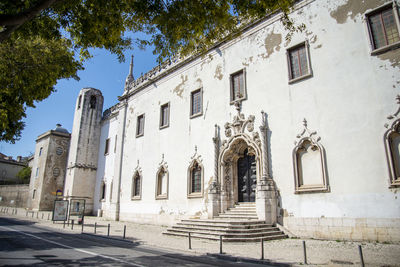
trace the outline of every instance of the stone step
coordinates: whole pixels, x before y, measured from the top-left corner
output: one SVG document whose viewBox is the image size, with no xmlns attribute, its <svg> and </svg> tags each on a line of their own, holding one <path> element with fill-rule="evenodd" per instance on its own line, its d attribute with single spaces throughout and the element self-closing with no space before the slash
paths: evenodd
<svg viewBox="0 0 400 267">
<path fill-rule="evenodd" d="M 252 220 L 257 220 L 258 218 L 258 216 L 256 215 L 235 215 L 225 214 L 221 214 L 215 219 L 219 219 L 223 218 L 221 219 L 227 218 L 234 219 L 238 219 L 245 220 L 243 219 Z"/>
<path fill-rule="evenodd" d="M 204 230 L 197 230 L 193 229 L 189 231 L 185 229 L 170 229 L 172 228 L 168 229 L 167 228 L 167 232 L 182 233 L 200 234 L 207 235 L 218 236 L 218 237 L 222 235 L 225 238 L 242 238 L 246 237 L 248 238 L 261 237 L 265 237 L 273 235 L 277 235 L 282 234 L 282 232 L 278 230 L 272 231 L 264 231 L 245 233 L 231 233 L 219 232 Z"/>
<path fill-rule="evenodd" d="M 256 212 L 256 208 L 242 207 L 236 207 L 234 208 L 230 208 L 226 211 L 243 211 Z"/>
<path fill-rule="evenodd" d="M 220 224 L 235 225 L 246 225 L 265 224 L 265 221 L 259 220 L 258 219 L 256 220 L 240 219 L 242 220 L 234 219 L 217 219 L 219 220 L 213 219 L 184 219 L 180 221 L 183 223 L 198 223 L 211 224 L 215 224 L 222 225 Z"/>
<path fill-rule="evenodd" d="M 234 225 L 230 224 L 208 223 L 200 223 L 192 222 L 194 223 L 184 222 L 179 222 L 175 225 L 183 227 L 189 227 L 193 228 L 198 227 L 203 227 L 211 229 L 254 229 L 271 227 L 271 225 L 267 224 L 240 224 Z"/>
<path fill-rule="evenodd" d="M 275 235 L 257 237 L 251 237 L 253 238 L 245 237 L 223 237 L 223 242 L 260 242 L 262 238 L 265 241 L 271 240 L 282 239 L 287 238 L 287 235 L 283 234 L 279 234 Z M 197 234 L 191 234 L 191 238 L 202 239 L 215 240 L 215 241 L 219 240 L 219 236 L 203 234 L 195 233 Z M 167 232 L 165 232 L 162 234 L 173 236 L 186 237 L 187 239 L 188 235 L 189 234 L 185 233 Z"/>
<path fill-rule="evenodd" d="M 257 216 L 257 213 L 253 212 L 249 211 L 251 212 L 233 210 L 229 210 L 223 213 L 218 214 L 221 215 L 241 215 L 245 216 L 249 215 L 253 216 Z"/>
<path fill-rule="evenodd" d="M 268 232 L 279 231 L 279 228 L 275 227 L 266 226 L 262 227 L 250 228 L 237 228 L 217 227 L 202 226 L 196 225 L 176 225 L 171 227 L 171 229 L 191 231 L 211 231 L 215 232 L 234 233 L 245 233 L 264 232 Z"/>
</svg>

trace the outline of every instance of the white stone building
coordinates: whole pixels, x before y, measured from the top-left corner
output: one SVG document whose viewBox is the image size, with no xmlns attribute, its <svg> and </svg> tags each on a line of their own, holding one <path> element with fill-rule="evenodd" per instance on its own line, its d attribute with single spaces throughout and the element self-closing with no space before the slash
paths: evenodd
<svg viewBox="0 0 400 267">
<path fill-rule="evenodd" d="M 84 88 L 78 97 L 64 192 L 68 196 L 89 197 L 89 211 L 116 220 L 128 220 L 137 222 L 170 225 L 183 218 L 211 218 L 240 202 L 256 202 L 257 218 L 273 224 L 278 223 L 296 235 L 319 238 L 400 241 L 400 202 L 398 190 L 400 183 L 400 114 L 400 90 L 400 44 L 399 1 L 373 0 L 342 0 L 338 1 L 306 0 L 298 3 L 291 17 L 298 23 L 305 23 L 306 31 L 294 34 L 289 42 L 286 38 L 287 32 L 280 21 L 280 14 L 275 14 L 245 28 L 237 39 L 218 43 L 204 55 L 168 61 L 135 80 L 132 74 L 132 65 L 118 104 L 105 111 L 100 122 L 103 99 L 99 90 Z"/>
</svg>

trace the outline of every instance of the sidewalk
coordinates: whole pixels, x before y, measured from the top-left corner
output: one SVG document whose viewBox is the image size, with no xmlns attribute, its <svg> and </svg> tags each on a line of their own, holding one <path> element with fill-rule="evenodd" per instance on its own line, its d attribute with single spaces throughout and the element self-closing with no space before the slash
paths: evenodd
<svg viewBox="0 0 400 267">
<path fill-rule="evenodd" d="M 327 241 L 310 239 L 306 241 L 307 251 L 307 261 L 310 266 L 345 266 L 356 265 L 360 266 L 360 258 L 358 249 L 358 245 L 362 246 L 365 266 L 400 266 L 400 244 L 388 244 L 359 242 Z M 196 239 L 192 239 L 192 249 L 188 250 L 188 238 L 166 236 L 162 234 L 166 229 L 166 227 L 153 225 L 147 225 L 128 222 L 121 222 L 109 221 L 102 218 L 87 216 L 85 220 L 83 233 L 94 234 L 94 225 L 97 224 L 96 235 L 100 235 L 107 236 L 108 224 L 110 224 L 110 236 L 116 238 L 122 238 L 125 224 L 126 226 L 126 239 L 148 246 L 157 247 L 164 249 L 177 250 L 183 253 L 208 254 L 219 254 L 219 242 Z M 298 239 L 287 239 L 264 242 L 264 258 L 277 263 L 284 263 L 296 266 L 304 265 L 304 261 L 302 240 Z M 28 213 L 23 209 L 17 209 L 17 215 L 13 214 L 12 209 L 8 207 L 8 213 L 4 213 L 4 207 L 0 207 L 0 217 L 12 217 L 35 222 L 40 226 L 45 226 L 55 228 L 64 231 L 72 231 L 78 233 L 82 231 L 82 226 L 75 224 L 73 230 L 71 230 L 71 224 L 64 229 L 62 222 L 53 223 L 51 220 L 51 212 L 44 212 L 34 213 L 32 218 L 32 213 Z M 261 255 L 261 243 L 223 243 L 223 252 L 227 255 L 256 259 L 260 259 Z"/>
</svg>

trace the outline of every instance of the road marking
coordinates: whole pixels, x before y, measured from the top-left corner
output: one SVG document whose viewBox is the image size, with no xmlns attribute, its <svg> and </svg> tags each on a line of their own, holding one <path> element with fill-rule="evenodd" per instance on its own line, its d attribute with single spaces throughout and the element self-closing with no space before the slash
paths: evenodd
<svg viewBox="0 0 400 267">
<path fill-rule="evenodd" d="M 113 257 L 100 254 L 81 249 L 80 249 L 63 244 L 50 240 L 27 233 L 13 229 L 8 227 L 2 226 L 0 226 L 0 228 L 7 229 L 5 230 L 17 232 L 43 241 L 57 245 L 63 247 L 67 248 L 72 249 L 79 252 L 84 253 L 95 256 L 98 256 L 104 258 L 109 259 L 120 262 L 126 264 L 139 267 L 144 267 L 144 265 L 140 265 L 122 260 L 122 259 L 115 258 Z"/>
</svg>

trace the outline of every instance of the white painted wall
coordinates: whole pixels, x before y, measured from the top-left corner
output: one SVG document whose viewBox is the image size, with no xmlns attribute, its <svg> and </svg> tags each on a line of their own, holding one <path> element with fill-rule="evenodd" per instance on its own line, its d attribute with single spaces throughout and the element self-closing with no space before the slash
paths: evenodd
<svg viewBox="0 0 400 267">
<path fill-rule="evenodd" d="M 398 106 L 395 101 L 400 86 L 399 55 L 393 54 L 394 58 L 370 55 L 369 39 L 363 19 L 363 13 L 385 1 L 369 1 L 364 5 L 351 5 L 346 1 L 322 1 L 304 1 L 299 9 L 293 13 L 293 19 L 298 23 L 304 23 L 308 29 L 303 33 L 295 33 L 290 43 L 284 40 L 287 32 L 275 17 L 253 27 L 233 41 L 221 45 L 202 58 L 197 58 L 161 79 L 149 84 L 129 98 L 122 163 L 121 185 L 121 219 L 170 225 L 175 219 L 206 214 L 207 188 L 214 171 L 214 149 L 212 141 L 215 123 L 221 127 L 221 138 L 225 139 L 223 124 L 231 121 L 236 112 L 230 101 L 229 75 L 241 69 L 246 68 L 247 98 L 243 103 L 242 112 L 247 116 L 256 115 L 256 131 L 261 122 L 261 109 L 267 113 L 269 126 L 272 173 L 278 187 L 285 216 L 303 217 L 400 218 L 400 201 L 397 190 L 389 188 L 389 179 L 383 142 L 384 126 L 387 116 L 397 110 Z M 303 129 L 303 118 L 307 119 L 309 129 L 317 132 L 326 151 L 327 170 L 331 193 L 294 194 L 294 182 L 292 154 L 296 137 Z M 306 40 L 309 40 L 311 64 L 313 77 L 292 84 L 288 83 L 286 49 Z M 187 170 L 196 145 L 203 160 L 205 193 L 203 198 L 187 199 Z M 96 189 L 97 197 L 102 177 L 111 178 L 115 164 L 112 155 L 103 156 L 105 138 L 115 136 L 117 120 L 115 118 L 103 123 L 100 145 Z M 167 200 L 155 200 L 156 174 L 163 155 L 169 171 L 169 196 Z M 190 93 L 199 88 L 203 89 L 203 115 L 190 120 Z M 143 170 L 142 200 L 131 200 L 131 189 L 134 170 L 138 166 Z M 160 106 L 170 101 L 170 127 L 159 130 Z M 145 114 L 144 136 L 136 138 L 137 115 Z M 96 200 L 95 205 L 102 207 Z"/>
</svg>

